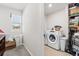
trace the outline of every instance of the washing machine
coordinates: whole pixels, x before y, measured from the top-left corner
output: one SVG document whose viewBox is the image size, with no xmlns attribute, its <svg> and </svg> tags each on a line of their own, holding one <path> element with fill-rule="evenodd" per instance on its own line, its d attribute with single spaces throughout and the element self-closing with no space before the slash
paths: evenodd
<svg viewBox="0 0 79 59">
<path fill-rule="evenodd" d="M 55 32 L 49 32 L 47 36 L 48 43 L 47 41 L 47 43 L 49 47 L 59 50 L 60 48 L 60 41 L 59 43 L 60 40 Z"/>
</svg>

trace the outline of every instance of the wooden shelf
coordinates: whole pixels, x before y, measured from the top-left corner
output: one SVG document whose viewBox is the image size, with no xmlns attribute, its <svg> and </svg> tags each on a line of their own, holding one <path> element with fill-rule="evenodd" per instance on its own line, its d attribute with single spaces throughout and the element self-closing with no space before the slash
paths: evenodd
<svg viewBox="0 0 79 59">
<path fill-rule="evenodd" d="M 68 17 L 72 17 L 79 16 L 79 6 L 74 6 L 70 8 L 69 9 L 69 14 L 70 16 Z"/>
<path fill-rule="evenodd" d="M 79 13 L 75 14 L 73 14 L 69 16 L 70 18 L 79 16 Z"/>
<path fill-rule="evenodd" d="M 69 25 L 70 28 L 77 28 L 75 29 L 79 30 L 79 26 L 75 25 Z"/>
<path fill-rule="evenodd" d="M 68 8 L 71 10 L 77 7 L 78 6 L 74 6 L 72 7 Z"/>
</svg>

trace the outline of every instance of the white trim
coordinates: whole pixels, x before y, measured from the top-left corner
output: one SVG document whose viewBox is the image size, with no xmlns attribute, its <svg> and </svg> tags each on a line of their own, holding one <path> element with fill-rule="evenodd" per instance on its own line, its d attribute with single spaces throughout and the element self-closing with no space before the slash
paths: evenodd
<svg viewBox="0 0 79 59">
<path fill-rule="evenodd" d="M 24 46 L 31 56 L 33 56 L 33 55 L 29 49 L 23 44 Z"/>
</svg>

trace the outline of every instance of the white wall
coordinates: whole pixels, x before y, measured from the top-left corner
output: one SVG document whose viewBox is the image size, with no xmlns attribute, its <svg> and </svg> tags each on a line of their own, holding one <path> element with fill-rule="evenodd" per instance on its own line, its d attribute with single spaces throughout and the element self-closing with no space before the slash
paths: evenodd
<svg viewBox="0 0 79 59">
<path fill-rule="evenodd" d="M 0 29 L 2 29 L 6 34 L 10 34 L 6 36 L 8 38 L 9 35 L 12 34 L 12 22 L 10 18 L 10 13 L 12 13 L 18 15 L 22 15 L 20 11 L 6 7 L 2 6 L 0 6 Z"/>
<path fill-rule="evenodd" d="M 23 27 L 24 41 L 24 46 L 29 49 L 29 50 L 31 53 L 31 55 L 40 55 L 38 56 L 43 55 L 44 55 L 44 51 L 42 50 L 44 50 L 44 46 L 43 33 L 44 29 L 43 31 L 44 27 L 43 25 L 45 24 L 43 24 L 44 20 L 44 13 L 43 4 L 37 4 L 33 3 L 35 4 L 28 4 L 23 13 Z"/>
<path fill-rule="evenodd" d="M 49 30 L 56 25 L 59 25 L 63 27 L 63 30 L 67 37 L 68 37 L 68 4 L 65 8 L 59 11 L 54 13 L 47 16 L 47 30 Z"/>
</svg>

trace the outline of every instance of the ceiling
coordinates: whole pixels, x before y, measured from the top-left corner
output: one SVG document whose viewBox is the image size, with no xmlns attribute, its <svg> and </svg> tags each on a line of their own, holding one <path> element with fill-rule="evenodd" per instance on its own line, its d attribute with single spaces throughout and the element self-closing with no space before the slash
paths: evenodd
<svg viewBox="0 0 79 59">
<path fill-rule="evenodd" d="M 48 14 L 54 13 L 65 8 L 66 5 L 67 7 L 67 3 L 52 3 L 52 5 L 53 6 L 49 7 L 49 3 L 45 3 L 44 5 L 45 11 L 45 15 L 50 15 Z"/>
<path fill-rule="evenodd" d="M 45 15 L 48 15 L 62 9 L 64 9 L 64 7 L 68 4 L 64 3 L 51 3 L 52 5 L 52 7 L 49 7 L 49 3 L 45 3 L 44 5 Z M 27 5 L 27 3 L 0 3 L 0 5 L 4 6 L 15 9 L 22 11 L 24 10 L 24 9 Z"/>
<path fill-rule="evenodd" d="M 22 11 L 23 11 L 27 4 L 28 3 L 0 3 L 0 5 L 4 6 L 15 9 Z"/>
</svg>

